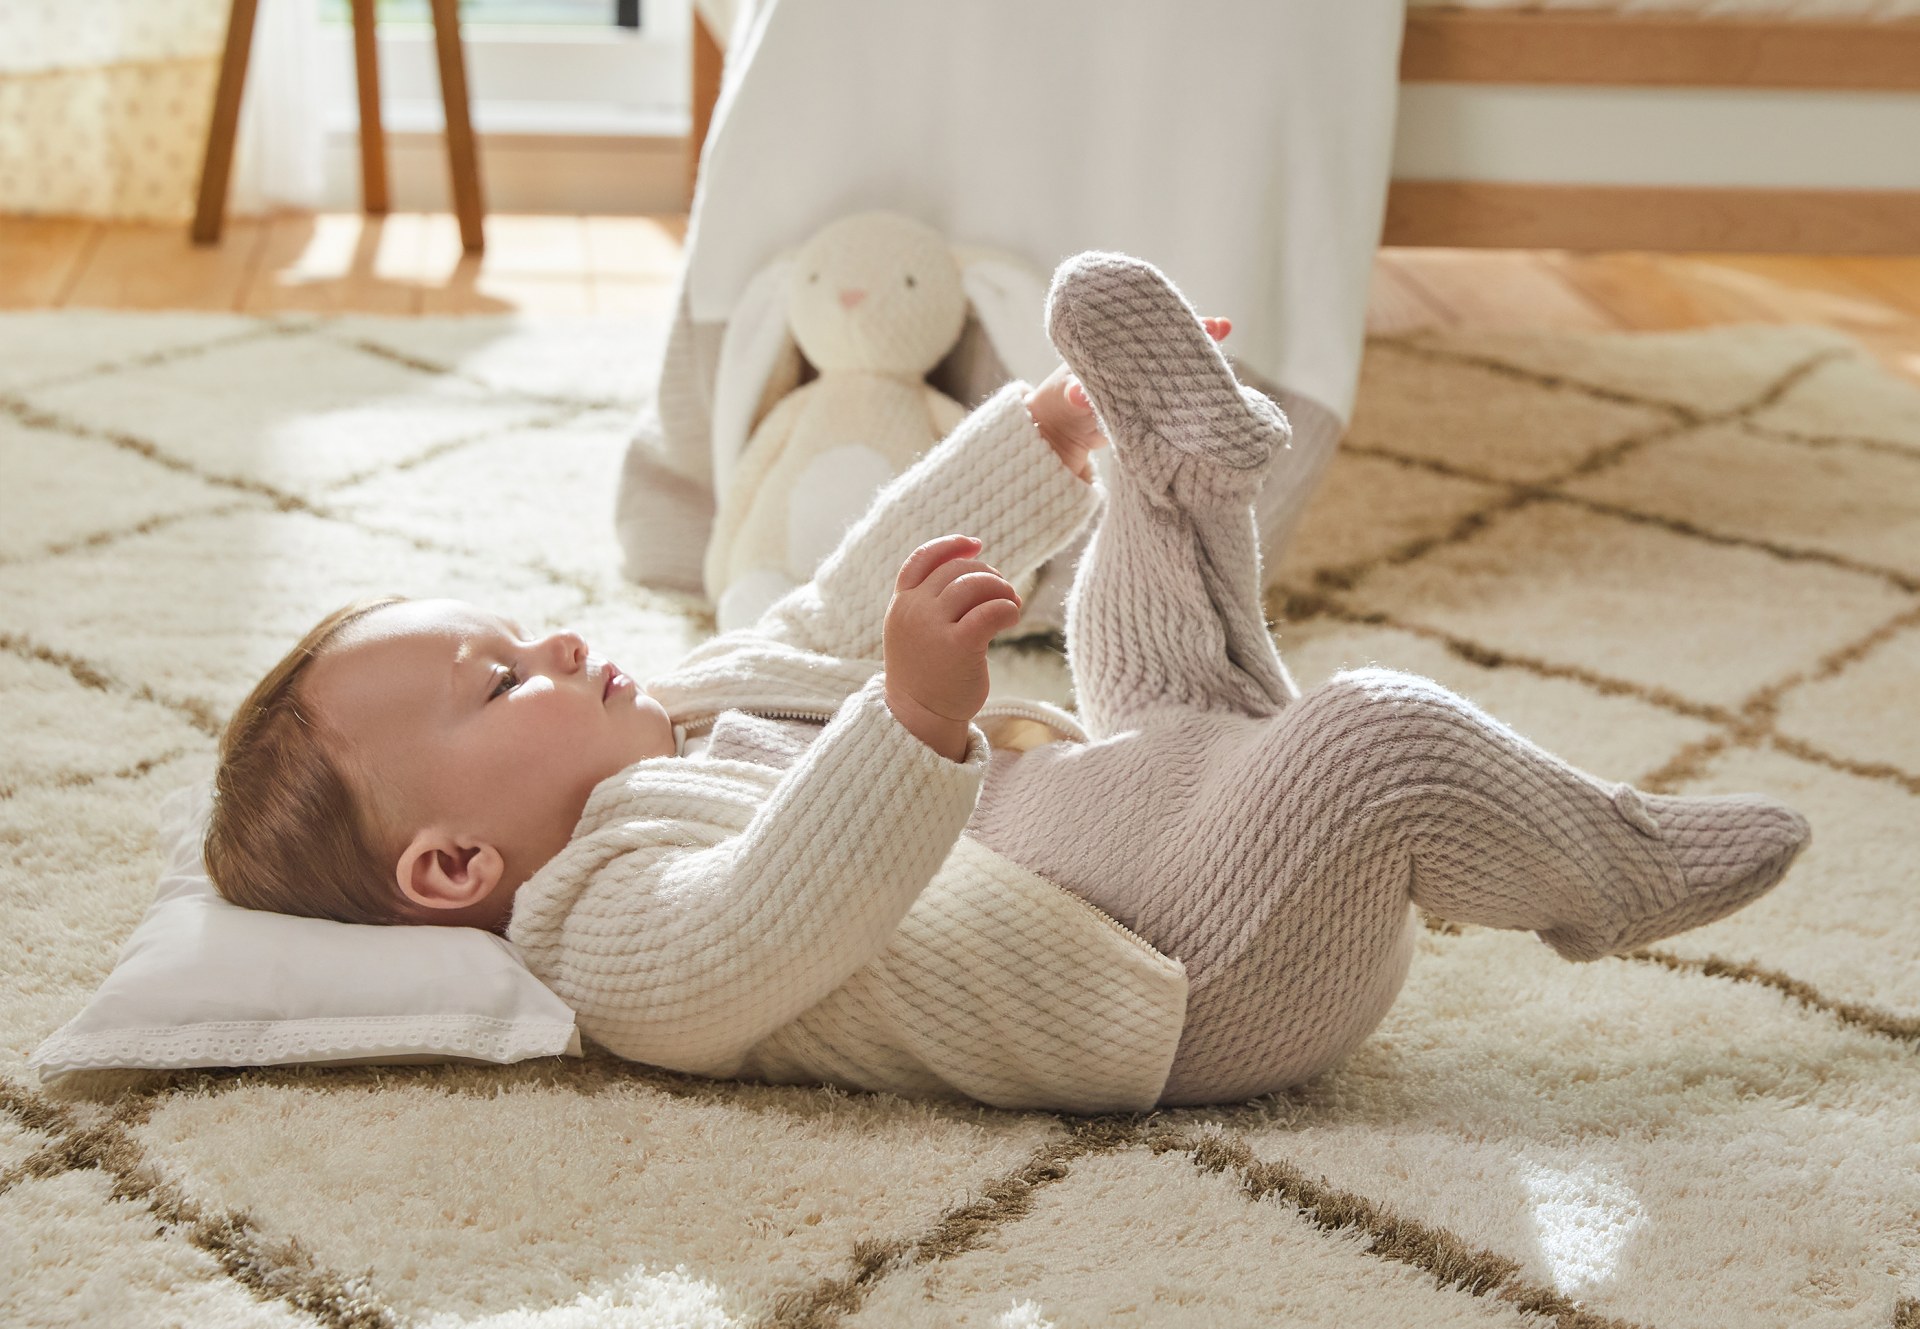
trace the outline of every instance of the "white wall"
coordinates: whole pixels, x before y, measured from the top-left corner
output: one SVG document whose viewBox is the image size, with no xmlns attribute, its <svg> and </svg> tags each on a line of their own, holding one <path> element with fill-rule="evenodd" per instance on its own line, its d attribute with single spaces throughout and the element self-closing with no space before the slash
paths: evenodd
<svg viewBox="0 0 1920 1329">
<path fill-rule="evenodd" d="M 1556 183 L 1891 189 L 1920 190 L 1920 94 L 1491 85 L 1402 84 L 1392 173 L 1397 179 Z"/>
</svg>

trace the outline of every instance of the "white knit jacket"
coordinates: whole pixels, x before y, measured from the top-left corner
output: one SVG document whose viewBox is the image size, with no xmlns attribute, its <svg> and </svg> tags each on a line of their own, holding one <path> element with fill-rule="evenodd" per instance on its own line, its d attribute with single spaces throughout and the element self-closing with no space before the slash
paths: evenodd
<svg viewBox="0 0 1920 1329">
<path fill-rule="evenodd" d="M 1039 704 L 1002 704 L 983 711 L 961 763 L 941 757 L 906 730 L 886 707 L 880 670 L 882 622 L 900 563 L 923 540 L 952 531 L 979 536 L 988 560 L 1015 582 L 1069 542 L 1098 508 L 1102 491 L 1067 472 L 1031 423 L 1020 382 L 1007 385 L 883 494 L 810 583 L 779 601 L 755 627 L 713 638 L 647 689 L 689 730 L 708 728 L 723 710 L 826 720 L 818 736 L 788 770 L 741 760 L 644 759 L 595 787 L 567 847 L 519 888 L 507 934 L 534 972 L 575 1010 L 583 1033 L 622 1057 L 701 1075 L 844 1087 L 1084 1113 L 1152 1108 L 1168 1076 L 1185 1020 L 1186 969 L 1087 902 L 964 834 L 987 768 L 987 727 L 1036 719 L 1056 734 L 1085 739 L 1070 716 Z"/>
</svg>

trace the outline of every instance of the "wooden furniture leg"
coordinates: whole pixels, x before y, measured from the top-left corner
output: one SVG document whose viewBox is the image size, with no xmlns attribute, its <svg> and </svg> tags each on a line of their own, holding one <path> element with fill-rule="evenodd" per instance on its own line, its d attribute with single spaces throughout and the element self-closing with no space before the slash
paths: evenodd
<svg viewBox="0 0 1920 1329">
<path fill-rule="evenodd" d="M 352 0 L 352 19 L 359 112 L 359 135 L 363 188 L 363 210 L 369 214 L 384 215 L 389 209 L 386 159 L 380 97 L 375 22 L 375 0 Z"/>
<path fill-rule="evenodd" d="M 476 149 L 469 114 L 469 106 L 456 0 L 431 0 L 453 191 L 464 251 L 479 254 L 484 248 L 482 221 L 483 210 Z"/>
<path fill-rule="evenodd" d="M 195 244 L 217 244 L 222 229 L 236 131 L 258 0 L 232 0 L 226 43 L 222 59 L 191 237 Z"/>
<path fill-rule="evenodd" d="M 688 189 L 689 203 L 696 188 L 701 155 L 718 95 L 724 63 L 724 53 L 704 18 L 696 10 L 694 16 L 692 63 L 692 120 L 689 140 Z"/>
</svg>

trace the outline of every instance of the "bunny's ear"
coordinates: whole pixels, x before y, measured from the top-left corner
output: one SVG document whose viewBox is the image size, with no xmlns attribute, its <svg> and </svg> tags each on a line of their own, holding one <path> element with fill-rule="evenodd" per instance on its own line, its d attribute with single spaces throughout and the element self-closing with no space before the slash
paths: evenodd
<svg viewBox="0 0 1920 1329">
<path fill-rule="evenodd" d="M 985 335 L 1010 376 L 1037 383 L 1056 368 L 1060 358 L 1046 336 L 1044 325 L 1048 280 L 1022 260 L 1011 255 L 979 246 L 955 245 L 954 254 L 962 269 L 962 285 Z"/>
<path fill-rule="evenodd" d="M 735 465 L 761 416 L 770 405 L 798 385 L 802 358 L 789 326 L 789 286 L 797 252 L 790 249 L 777 254 L 746 286 L 728 319 L 717 364 L 711 413 L 711 455 L 715 494 L 725 494 Z"/>
</svg>

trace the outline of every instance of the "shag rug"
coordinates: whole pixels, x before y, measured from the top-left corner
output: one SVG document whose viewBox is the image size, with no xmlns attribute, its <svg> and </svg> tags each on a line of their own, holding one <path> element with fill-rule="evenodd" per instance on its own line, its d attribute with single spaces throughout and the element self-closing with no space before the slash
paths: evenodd
<svg viewBox="0 0 1920 1329">
<path fill-rule="evenodd" d="M 664 666 L 711 628 L 691 605 L 623 582 L 609 516 L 617 462 L 662 329 L 633 323 L 137 316 L 73 312 L 0 318 L 0 1005 L 0 1324 L 114 1326 L 991 1326 L 1894 1326 L 1920 1323 L 1920 394 L 1835 333 L 1744 327 L 1674 335 L 1422 335 L 1371 344 L 1357 419 L 1275 578 L 1275 631 L 1302 687 L 1368 661 L 1430 675 L 1592 772 L 1669 792 L 1770 791 L 1806 811 L 1815 839 L 1781 888 L 1740 915 L 1631 957 L 1570 965 L 1531 936 L 1429 921 L 1406 991 L 1378 1032 L 1344 1066 L 1296 1092 L 1224 1108 L 1091 1120 L 683 1077 L 594 1055 L 519 1064 L 106 1075 L 42 1087 L 24 1060 L 87 1000 L 148 903 L 160 863 L 155 807 L 208 769 L 219 726 L 253 681 L 322 613 L 361 593 L 455 594 L 540 623 L 581 622 L 639 673 Z M 1057 688 L 1056 663 L 1026 653 L 1016 665 Z"/>
</svg>

